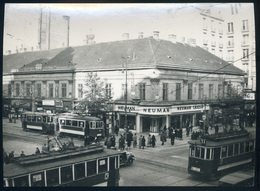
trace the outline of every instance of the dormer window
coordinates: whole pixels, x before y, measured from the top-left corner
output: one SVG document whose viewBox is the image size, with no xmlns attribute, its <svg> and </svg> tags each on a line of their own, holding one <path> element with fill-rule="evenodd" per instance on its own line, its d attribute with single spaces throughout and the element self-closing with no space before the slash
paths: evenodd
<svg viewBox="0 0 260 191">
<path fill-rule="evenodd" d="M 35 66 L 35 70 L 42 70 L 42 64 L 36 64 Z"/>
</svg>

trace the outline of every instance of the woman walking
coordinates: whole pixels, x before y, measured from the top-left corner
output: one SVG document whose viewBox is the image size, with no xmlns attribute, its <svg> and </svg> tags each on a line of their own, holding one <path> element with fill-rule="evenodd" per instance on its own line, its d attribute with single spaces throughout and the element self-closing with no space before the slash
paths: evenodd
<svg viewBox="0 0 260 191">
<path fill-rule="evenodd" d="M 155 146 L 156 139 L 154 135 L 153 135 L 151 139 L 151 142 L 153 149 Z"/>
<path fill-rule="evenodd" d="M 145 136 L 143 136 L 141 141 L 142 147 L 144 150 L 145 143 L 146 139 L 145 141 Z"/>
</svg>

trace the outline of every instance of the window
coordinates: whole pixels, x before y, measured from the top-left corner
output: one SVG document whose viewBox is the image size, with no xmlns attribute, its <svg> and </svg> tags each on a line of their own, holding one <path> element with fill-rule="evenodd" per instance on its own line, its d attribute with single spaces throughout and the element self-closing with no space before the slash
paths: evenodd
<svg viewBox="0 0 260 191">
<path fill-rule="evenodd" d="M 67 84 L 63 83 L 62 84 L 62 97 L 67 97 Z"/>
<path fill-rule="evenodd" d="M 16 84 L 16 96 L 19 96 L 20 94 L 20 84 Z"/>
<path fill-rule="evenodd" d="M 200 147 L 195 147 L 195 157 L 199 157 L 200 155 Z"/>
<path fill-rule="evenodd" d="M 204 85 L 203 84 L 199 84 L 199 99 L 203 99 L 203 94 L 204 90 L 202 89 L 204 89 Z"/>
<path fill-rule="evenodd" d="M 59 183 L 59 169 L 57 168 L 58 169 L 47 170 L 46 172 L 47 182 L 47 186 L 51 186 L 58 185 Z"/>
<path fill-rule="evenodd" d="M 37 122 L 42 122 L 42 117 L 41 116 L 37 116 L 36 118 Z"/>
<path fill-rule="evenodd" d="M 233 47 L 234 45 L 234 37 L 233 36 L 229 36 L 228 39 L 228 45 L 226 46 L 230 47 Z"/>
<path fill-rule="evenodd" d="M 188 100 L 192 100 L 192 83 L 188 83 Z"/>
<path fill-rule="evenodd" d="M 204 159 L 205 152 L 205 148 L 201 148 L 200 158 Z"/>
<path fill-rule="evenodd" d="M 44 175 L 44 173 L 42 172 L 38 172 L 40 173 L 31 174 L 31 186 L 34 187 L 41 187 L 45 186 Z"/>
<path fill-rule="evenodd" d="M 214 32 L 215 32 L 214 20 L 211 20 L 211 31 Z"/>
<path fill-rule="evenodd" d="M 244 34 L 243 37 L 242 45 L 248 45 L 249 43 L 249 35 L 248 34 Z"/>
<path fill-rule="evenodd" d="M 243 141 L 241 144 L 240 142 L 240 154 L 243 154 L 245 151 L 245 145 Z"/>
<path fill-rule="evenodd" d="M 243 59 L 248 59 L 249 57 L 249 49 L 243 49 Z"/>
<path fill-rule="evenodd" d="M 228 23 L 228 31 L 229 33 L 233 33 L 234 32 L 233 29 L 233 22 L 229 22 L 231 23 Z"/>
<path fill-rule="evenodd" d="M 244 31 L 248 31 L 249 30 L 248 25 L 248 20 L 242 20 L 242 30 Z"/>
<path fill-rule="evenodd" d="M 95 165 L 97 165 L 96 161 L 89 161 L 91 162 L 87 162 L 87 175 L 89 176 L 97 174 L 97 166 Z"/>
<path fill-rule="evenodd" d="M 83 84 L 78 84 L 78 98 L 82 98 L 83 96 Z"/>
<path fill-rule="evenodd" d="M 32 122 L 36 122 L 36 116 L 32 116 Z"/>
<path fill-rule="evenodd" d="M 145 84 L 140 84 L 139 87 L 140 94 L 140 98 L 141 100 L 145 100 Z"/>
<path fill-rule="evenodd" d="M 37 84 L 37 88 L 36 86 L 37 92 L 37 97 L 41 97 L 41 84 Z"/>
<path fill-rule="evenodd" d="M 233 156 L 233 145 L 229 145 L 228 148 L 228 156 Z"/>
<path fill-rule="evenodd" d="M 8 96 L 10 97 L 12 93 L 12 88 L 11 84 L 8 84 Z"/>
<path fill-rule="evenodd" d="M 195 147 L 194 146 L 190 146 L 190 156 L 194 156 L 195 154 Z"/>
<path fill-rule="evenodd" d="M 80 121 L 82 122 L 79 122 L 79 126 L 82 127 L 84 127 L 84 122 Z"/>
<path fill-rule="evenodd" d="M 65 125 L 65 120 L 63 119 L 61 119 L 60 122 L 61 125 Z"/>
<path fill-rule="evenodd" d="M 17 178 L 14 178 L 14 181 L 15 187 L 28 187 L 29 186 L 29 182 L 28 175 L 20 177 Z"/>
<path fill-rule="evenodd" d="M 69 126 L 71 125 L 71 120 L 66 120 L 66 125 L 70 125 Z"/>
<path fill-rule="evenodd" d="M 107 167 L 108 167 L 107 162 L 107 158 L 103 159 L 98 160 L 98 166 L 99 164 L 98 169 L 99 172 L 97 173 L 101 173 L 104 172 L 108 170 Z"/>
<path fill-rule="evenodd" d="M 247 141 L 245 147 L 245 152 L 252 152 L 254 149 L 254 142 L 252 141 Z"/>
<path fill-rule="evenodd" d="M 163 100 L 166 101 L 168 100 L 168 83 L 163 83 Z"/>
<path fill-rule="evenodd" d="M 219 84 L 218 87 L 218 96 L 220 99 L 223 95 L 223 91 L 222 84 Z"/>
<path fill-rule="evenodd" d="M 105 87 L 106 91 L 106 95 L 109 99 L 111 96 L 111 84 L 106 84 L 106 89 Z"/>
<path fill-rule="evenodd" d="M 227 60 L 230 61 L 234 61 L 234 51 L 232 50 L 228 50 L 228 55 Z"/>
<path fill-rule="evenodd" d="M 54 89 L 53 84 L 49 84 L 49 97 L 52 98 L 54 97 L 53 91 Z"/>
<path fill-rule="evenodd" d="M 206 159 L 211 159 L 210 154 L 211 149 L 209 148 L 207 148 L 206 153 Z"/>
<path fill-rule="evenodd" d="M 26 84 L 26 96 L 31 96 L 31 84 Z"/>
<path fill-rule="evenodd" d="M 213 97 L 213 84 L 209 84 L 209 99 L 212 99 Z"/>
<path fill-rule="evenodd" d="M 176 83 L 176 100 L 180 100 L 181 98 L 181 83 Z"/>
<path fill-rule="evenodd" d="M 61 167 L 61 183 L 64 183 L 72 181 L 72 166 L 70 165 L 71 166 Z"/>
<path fill-rule="evenodd" d="M 80 164 L 75 164 L 74 166 L 75 176 L 75 180 L 85 177 L 85 163 L 78 163 Z"/>
<path fill-rule="evenodd" d="M 234 145 L 234 155 L 238 155 L 238 150 L 239 152 L 238 148 L 239 150 L 239 144 L 238 143 Z"/>
<path fill-rule="evenodd" d="M 222 158 L 227 157 L 227 146 L 222 146 Z"/>
<path fill-rule="evenodd" d="M 42 64 L 36 64 L 35 67 L 36 70 L 42 70 Z"/>
<path fill-rule="evenodd" d="M 203 29 L 206 30 L 207 30 L 207 27 L 206 18 L 203 18 Z"/>
<path fill-rule="evenodd" d="M 76 126 L 77 128 L 78 125 L 78 121 L 72 121 L 72 126 Z"/>
<path fill-rule="evenodd" d="M 222 60 L 223 56 L 223 51 L 221 50 L 219 50 L 219 56 Z"/>
</svg>

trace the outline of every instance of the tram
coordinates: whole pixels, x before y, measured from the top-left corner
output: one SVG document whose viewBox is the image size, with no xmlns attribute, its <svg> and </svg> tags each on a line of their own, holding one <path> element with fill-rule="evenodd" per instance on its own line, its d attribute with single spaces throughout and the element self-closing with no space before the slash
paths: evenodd
<svg viewBox="0 0 260 191">
<path fill-rule="evenodd" d="M 55 123 L 56 117 L 55 119 L 55 114 L 50 113 L 38 112 L 25 112 L 21 114 L 22 128 L 25 130 L 35 130 L 40 131 L 44 133 L 51 134 L 53 134 L 55 130 Z"/>
<path fill-rule="evenodd" d="M 202 136 L 199 140 L 195 140 L 189 141 L 189 150 L 188 169 L 188 173 L 194 175 L 198 175 L 208 177 L 216 178 L 230 172 L 246 167 L 254 165 L 255 149 L 255 137 L 244 129 L 239 131 L 232 132 L 226 133 L 220 133 L 217 135 L 212 135 Z"/>
<path fill-rule="evenodd" d="M 96 137 L 105 137 L 105 134 L 104 123 L 100 118 L 75 114 L 67 113 L 63 113 L 58 115 L 59 131 L 60 136 L 64 135 L 64 134 L 80 136 L 80 137 L 84 136 L 88 136 L 91 138 L 89 139 L 94 139 Z"/>
<path fill-rule="evenodd" d="M 54 187 L 58 186 L 71 187 L 93 186 L 102 184 L 106 184 L 108 186 L 119 186 L 120 151 L 106 149 L 105 151 L 102 146 L 93 145 L 88 147 L 78 147 L 71 150 L 50 151 L 47 153 L 43 153 L 13 158 L 10 163 L 3 166 L 3 179 L 4 187 Z"/>
</svg>

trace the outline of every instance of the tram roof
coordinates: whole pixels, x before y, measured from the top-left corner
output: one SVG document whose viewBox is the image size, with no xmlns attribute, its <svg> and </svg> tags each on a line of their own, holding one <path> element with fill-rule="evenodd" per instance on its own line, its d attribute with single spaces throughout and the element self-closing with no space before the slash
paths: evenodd
<svg viewBox="0 0 260 191">
<path fill-rule="evenodd" d="M 56 155 L 50 156 L 48 161 L 47 159 L 43 162 L 36 162 L 29 164 L 25 165 L 20 162 L 18 162 L 21 157 L 17 157 L 15 162 L 4 165 L 3 171 L 4 175 L 4 178 L 9 178 L 26 174 L 35 172 L 39 172 L 44 170 L 53 169 L 58 167 L 71 165 L 76 163 L 80 163 L 86 161 L 90 161 L 105 158 L 105 157 L 119 155 L 120 153 L 119 151 L 106 149 L 104 150 L 98 150 L 95 152 L 86 152 L 87 148 L 85 148 L 85 153 L 83 149 L 83 151 L 78 151 L 77 150 L 78 154 L 75 154 L 75 150 L 73 156 L 73 152 L 62 153 L 56 152 Z M 25 156 L 25 158 L 28 157 L 34 157 L 38 156 L 38 160 L 49 154 L 45 154 L 41 153 L 42 154 L 36 155 Z"/>
<path fill-rule="evenodd" d="M 237 136 L 231 137 L 224 139 L 205 139 L 206 141 L 205 145 L 201 140 L 192 140 L 188 142 L 191 145 L 195 145 L 195 144 L 199 146 L 213 147 L 217 147 L 226 145 L 233 144 L 240 142 L 252 140 L 256 139 L 248 133 L 246 134 L 243 135 L 245 136 Z"/>
<path fill-rule="evenodd" d="M 71 113 L 63 113 L 56 115 L 60 118 L 61 117 L 65 117 L 70 119 L 83 120 L 101 120 L 100 118 L 92 116 L 82 115 L 75 114 Z"/>
<path fill-rule="evenodd" d="M 56 115 L 53 113 L 39 112 L 25 111 L 27 112 L 23 112 L 23 114 L 30 115 L 54 115 L 52 116 Z"/>
</svg>

